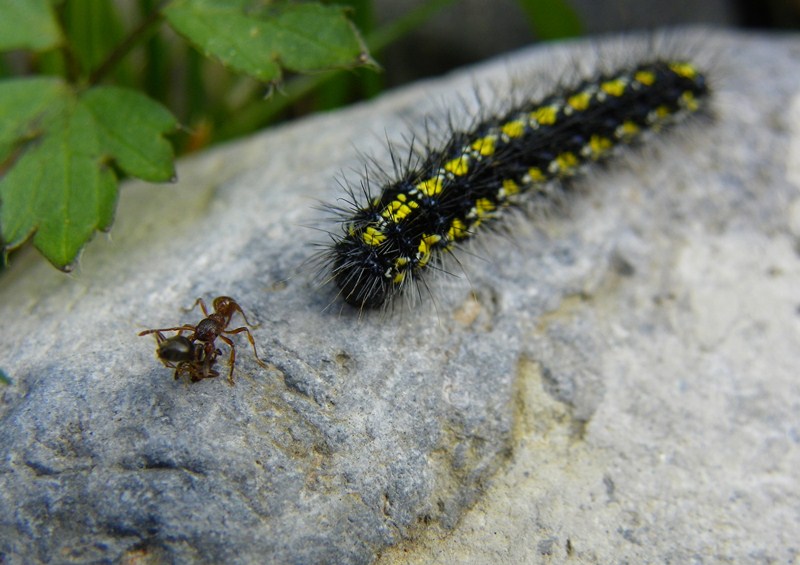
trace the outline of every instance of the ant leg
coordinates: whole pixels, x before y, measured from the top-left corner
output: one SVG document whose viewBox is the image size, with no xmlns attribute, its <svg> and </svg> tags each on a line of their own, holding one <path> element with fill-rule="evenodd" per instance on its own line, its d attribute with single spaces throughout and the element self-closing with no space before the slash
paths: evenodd
<svg viewBox="0 0 800 565">
<path fill-rule="evenodd" d="M 219 372 L 213 369 L 206 359 L 206 361 L 200 367 L 195 364 L 192 365 L 191 375 L 191 382 L 198 382 L 204 379 L 211 378 L 215 378 L 219 376 Z"/>
<path fill-rule="evenodd" d="M 203 376 L 200 378 L 214 378 L 219 377 L 219 372 L 212 368 L 211 365 L 205 364 L 203 366 Z"/>
<path fill-rule="evenodd" d="M 175 368 L 174 376 L 174 380 L 179 380 L 179 379 L 184 372 L 185 368 L 183 364 L 179 363 Z"/>
<path fill-rule="evenodd" d="M 187 388 L 191 379 L 191 369 L 189 365 L 185 362 L 180 362 L 176 367 L 174 375 L 174 380 L 179 380 L 182 376 L 186 375 L 187 379 L 186 384 Z"/>
<path fill-rule="evenodd" d="M 142 336 L 155 333 L 158 334 L 161 332 L 170 331 L 178 331 L 176 332 L 185 331 L 195 331 L 195 327 L 187 325 L 182 325 L 184 326 L 170 328 L 150 329 L 141 332 L 137 335 Z M 158 340 L 158 337 L 155 338 Z"/>
<path fill-rule="evenodd" d="M 154 332 L 157 344 L 159 346 L 165 341 L 167 341 L 167 339 L 162 332 L 163 330 L 149 330 L 146 332 L 144 332 L 138 335 L 146 335 Z M 181 336 L 184 330 L 178 330 L 177 336 Z"/>
<path fill-rule="evenodd" d="M 231 305 L 234 312 L 239 312 L 243 318 L 247 326 L 254 328 L 260 327 L 260 324 L 254 324 L 249 321 L 246 315 L 243 310 L 238 303 L 233 302 L 233 304 Z"/>
<path fill-rule="evenodd" d="M 185 375 L 187 378 L 186 384 L 198 382 L 207 378 L 216 378 L 220 374 L 205 362 L 201 365 L 193 361 L 183 361 L 178 364 L 175 373 L 175 380 L 176 380 Z"/>
<path fill-rule="evenodd" d="M 248 328 L 244 327 L 240 327 L 233 330 L 225 330 L 225 333 L 230 334 L 237 334 L 243 332 L 245 332 L 250 343 L 253 349 L 255 358 L 260 365 L 265 368 L 270 368 L 258 355 L 254 339 L 251 333 Z"/>
<path fill-rule="evenodd" d="M 196 301 L 193 305 L 189 310 L 190 311 L 194 309 L 199 304 L 203 313 L 206 318 L 208 318 L 209 314 L 205 303 L 201 297 L 196 300 Z"/>
<path fill-rule="evenodd" d="M 233 374 L 235 363 L 235 346 L 232 340 L 224 336 L 220 335 L 219 338 L 229 345 L 231 352 L 229 361 L 230 367 L 229 378 L 228 376 L 229 383 L 232 387 L 234 385 Z"/>
<path fill-rule="evenodd" d="M 214 349 L 212 344 L 206 344 L 204 350 L 205 359 L 203 361 L 198 370 L 203 373 L 195 379 L 194 383 L 205 378 L 215 378 L 219 376 L 219 372 L 214 369 L 213 368 L 217 358 L 221 353 L 219 349 Z M 196 362 L 194 366 L 198 366 Z"/>
</svg>

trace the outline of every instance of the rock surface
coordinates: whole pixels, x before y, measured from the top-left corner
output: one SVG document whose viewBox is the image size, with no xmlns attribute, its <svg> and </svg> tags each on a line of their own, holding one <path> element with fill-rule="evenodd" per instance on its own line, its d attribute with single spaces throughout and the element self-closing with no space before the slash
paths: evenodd
<svg viewBox="0 0 800 565">
<path fill-rule="evenodd" d="M 332 302 L 334 292 L 314 286 L 312 269 L 298 269 L 325 237 L 305 228 L 319 219 L 314 199 L 330 202 L 342 193 L 334 180 L 339 171 L 359 167 L 358 149 L 385 161 L 384 134 L 396 140 L 418 116 L 485 82 L 496 84 L 593 53 L 589 43 L 540 48 L 383 97 L 373 103 L 303 121 L 181 162 L 176 186 L 125 185 L 112 238 L 91 243 L 76 273 L 65 277 L 29 253 L 0 278 L 0 367 L 12 380 L 0 389 L 0 562 L 193 562 L 356 563 L 516 562 L 579 560 L 583 562 L 792 562 L 800 553 L 800 263 L 800 39 L 699 31 L 719 71 L 716 124 L 671 139 L 595 174 L 567 213 L 518 222 L 514 239 L 488 236 L 462 257 L 467 277 L 433 277 L 432 297 L 401 313 L 361 315 Z M 208 301 L 221 293 L 235 297 L 261 325 L 252 332 L 269 369 L 258 367 L 245 340 L 238 339 L 235 387 L 215 378 L 190 385 L 178 382 L 153 357 L 154 341 L 135 335 L 144 329 L 200 320 L 199 312 L 185 312 L 199 295 Z"/>
</svg>

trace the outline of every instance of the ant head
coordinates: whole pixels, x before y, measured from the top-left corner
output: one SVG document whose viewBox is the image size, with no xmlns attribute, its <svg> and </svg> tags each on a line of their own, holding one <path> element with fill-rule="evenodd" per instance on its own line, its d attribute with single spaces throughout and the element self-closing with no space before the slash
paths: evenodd
<svg viewBox="0 0 800 565">
<path fill-rule="evenodd" d="M 215 298 L 213 302 L 213 307 L 216 312 L 223 313 L 232 312 L 238 308 L 238 305 L 234 299 L 226 296 L 220 296 Z"/>
</svg>

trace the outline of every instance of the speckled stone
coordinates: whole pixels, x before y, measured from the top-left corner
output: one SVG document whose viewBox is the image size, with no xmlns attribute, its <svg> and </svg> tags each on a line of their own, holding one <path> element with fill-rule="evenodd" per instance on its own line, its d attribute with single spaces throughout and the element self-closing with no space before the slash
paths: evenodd
<svg viewBox="0 0 800 565">
<path fill-rule="evenodd" d="M 0 562 L 370 563 L 378 556 L 385 563 L 512 563 L 577 559 L 583 562 L 791 562 L 800 552 L 800 314 L 799 207 L 800 184 L 800 38 L 698 31 L 690 39 L 706 44 L 718 73 L 717 121 L 625 159 L 583 183 L 587 190 L 561 213 L 516 220 L 517 237 L 487 236 L 460 256 L 466 276 L 436 276 L 418 306 L 387 314 L 360 314 L 336 302 L 333 290 L 318 287 L 308 260 L 326 236 L 305 226 L 322 225 L 316 201 L 334 201 L 342 192 L 335 179 L 361 164 L 360 151 L 385 161 L 385 135 L 397 140 L 426 111 L 434 112 L 488 82 L 496 94 L 558 61 L 576 60 L 595 52 L 590 42 L 539 48 L 390 94 L 372 103 L 302 121 L 184 160 L 175 186 L 124 185 L 112 237 L 92 241 L 73 275 L 58 273 L 33 254 L 23 254 L 0 279 L 0 366 L 12 383 L 0 387 Z M 217 378 L 186 386 L 154 359 L 154 341 L 138 331 L 200 320 L 193 301 L 230 294 L 261 324 L 252 333 L 269 370 L 256 365 L 246 340 L 237 337 L 236 386 Z"/>
</svg>

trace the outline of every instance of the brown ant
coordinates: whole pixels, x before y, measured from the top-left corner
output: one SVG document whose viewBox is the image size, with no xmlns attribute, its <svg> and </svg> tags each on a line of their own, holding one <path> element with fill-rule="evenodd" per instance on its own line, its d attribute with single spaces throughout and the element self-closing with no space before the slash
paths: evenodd
<svg viewBox="0 0 800 565">
<path fill-rule="evenodd" d="M 222 353 L 217 348 L 212 356 L 206 356 L 204 344 L 190 341 L 188 337 L 181 334 L 167 338 L 159 331 L 154 331 L 158 345 L 157 356 L 165 366 L 176 369 L 174 376 L 176 381 L 185 374 L 191 382 L 197 382 L 205 378 L 219 377 L 219 373 L 212 368 L 216 361 L 216 357 Z"/>
<path fill-rule="evenodd" d="M 144 330 L 139 336 L 155 333 L 158 346 L 157 355 L 165 366 L 176 369 L 175 374 L 176 379 L 185 374 L 193 382 L 219 376 L 218 372 L 212 368 L 221 352 L 215 345 L 217 337 L 225 342 L 231 349 L 229 362 L 230 370 L 228 378 L 229 384 L 234 385 L 233 374 L 235 363 L 235 345 L 231 339 L 222 334 L 246 333 L 258 363 L 263 367 L 268 367 L 258 356 L 254 340 L 247 326 L 253 327 L 236 301 L 229 297 L 221 296 L 214 299 L 213 304 L 214 311 L 209 314 L 205 302 L 199 297 L 191 309 L 199 304 L 205 317 L 195 326 L 187 324 L 178 327 Z M 241 313 L 246 325 L 232 330 L 227 329 L 233 316 L 237 312 Z M 166 339 L 161 332 L 178 331 L 177 335 Z M 182 335 L 184 331 L 193 332 L 187 336 Z"/>
</svg>

